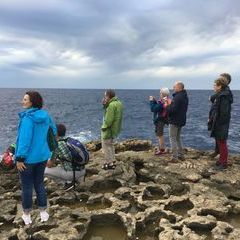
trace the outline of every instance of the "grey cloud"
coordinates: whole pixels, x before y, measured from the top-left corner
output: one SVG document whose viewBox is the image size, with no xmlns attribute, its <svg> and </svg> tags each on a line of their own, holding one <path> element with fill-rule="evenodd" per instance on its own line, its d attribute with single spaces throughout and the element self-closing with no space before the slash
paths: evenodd
<svg viewBox="0 0 240 240">
<path fill-rule="evenodd" d="M 217 38 L 224 39 L 224 37 L 231 36 L 238 27 L 240 7 L 240 2 L 223 0 L 199 1 L 184 0 L 166 1 L 128 1 L 124 0 L 120 1 L 104 0 L 73 1 L 61 0 L 59 5 L 48 7 L 44 7 L 44 3 L 35 3 L 35 7 L 31 5 L 24 8 L 15 7 L 15 5 L 0 5 L 0 27 L 5 31 L 26 39 L 29 37 L 48 41 L 58 46 L 60 52 L 69 49 L 73 49 L 84 53 L 94 61 L 103 63 L 105 67 L 104 71 L 111 75 L 117 75 L 130 70 L 143 69 L 166 65 L 176 67 L 181 67 L 206 61 L 215 57 L 234 54 L 232 51 L 226 52 L 216 50 L 212 52 L 195 53 L 188 55 L 175 56 L 162 63 L 160 58 L 157 62 L 144 57 L 148 55 L 148 52 L 159 50 L 171 51 L 177 44 L 181 46 L 181 42 L 189 38 L 200 39 L 209 42 Z M 27 61 L 13 64 L 12 68 L 24 69 L 28 68 L 45 67 L 52 62 L 53 65 L 62 63 L 57 53 L 52 55 L 52 60 L 47 61 L 45 57 L 38 52 L 39 61 L 31 62 Z M 4 46 L 12 46 L 20 49 L 24 44 L 13 40 L 10 42 L 4 42 Z M 0 51 L 5 51 L 3 46 Z M 38 4 L 42 7 L 36 7 Z"/>
</svg>

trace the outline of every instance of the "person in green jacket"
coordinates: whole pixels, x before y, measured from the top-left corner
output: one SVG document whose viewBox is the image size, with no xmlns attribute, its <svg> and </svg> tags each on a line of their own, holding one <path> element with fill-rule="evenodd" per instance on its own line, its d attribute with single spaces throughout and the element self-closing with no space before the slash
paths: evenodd
<svg viewBox="0 0 240 240">
<path fill-rule="evenodd" d="M 121 102 L 115 95 L 115 91 L 111 89 L 107 90 L 106 89 L 105 95 L 102 101 L 102 103 L 104 107 L 105 112 L 104 114 L 103 123 L 101 127 L 101 131 L 102 147 L 105 157 L 105 161 L 106 161 L 102 167 L 102 168 L 106 170 L 111 169 L 115 169 L 116 166 L 115 161 L 115 151 L 113 143 L 115 138 L 118 136 L 121 130 L 122 122 L 123 110 L 123 106 Z"/>
</svg>

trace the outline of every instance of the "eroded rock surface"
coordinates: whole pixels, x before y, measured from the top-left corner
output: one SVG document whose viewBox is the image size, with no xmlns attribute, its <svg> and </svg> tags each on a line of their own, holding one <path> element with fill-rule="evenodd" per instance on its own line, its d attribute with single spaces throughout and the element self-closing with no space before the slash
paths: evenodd
<svg viewBox="0 0 240 240">
<path fill-rule="evenodd" d="M 240 240 L 240 159 L 238 155 L 230 156 L 231 166 L 225 171 L 215 171 L 213 167 L 215 160 L 210 158 L 209 152 L 200 151 L 192 149 L 186 149 L 185 160 L 177 163 L 170 163 L 171 154 L 159 156 L 154 156 L 154 148 L 150 141 L 128 140 L 116 145 L 116 157 L 117 165 L 116 169 L 106 171 L 101 168 L 104 161 L 100 142 L 92 142 L 87 145 L 91 153 L 91 159 L 87 167 L 87 173 L 86 180 L 77 186 L 75 191 L 63 192 L 62 184 L 46 178 L 46 185 L 48 194 L 50 218 L 47 223 L 40 223 L 39 211 L 35 209 L 31 212 L 33 223 L 29 226 L 24 226 L 21 217 L 21 194 L 17 172 L 1 172 L 0 179 L 0 239 L 19 240 L 28 239 L 49 240 L 66 239 L 73 240 L 77 239 L 90 240 L 125 240 L 129 239 L 148 240 L 160 239 L 165 240 L 188 240 L 214 239 L 219 240 L 223 239 Z"/>
</svg>

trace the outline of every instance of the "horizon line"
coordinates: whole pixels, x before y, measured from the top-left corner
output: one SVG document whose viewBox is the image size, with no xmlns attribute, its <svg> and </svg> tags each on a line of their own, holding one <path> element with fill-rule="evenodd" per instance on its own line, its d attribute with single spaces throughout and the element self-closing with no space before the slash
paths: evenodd
<svg viewBox="0 0 240 240">
<path fill-rule="evenodd" d="M 62 87 L 64 88 L 48 87 L 50 88 L 42 87 L 38 87 L 34 88 L 30 87 L 0 87 L 0 89 L 48 89 L 65 90 L 104 90 L 108 89 L 121 90 L 158 90 L 161 88 L 70 88 Z M 200 91 L 213 91 L 213 89 L 190 88 L 186 88 L 185 90 Z M 232 91 L 239 91 L 240 89 L 233 89 L 231 88 Z M 171 88 L 170 91 L 172 90 Z"/>
</svg>

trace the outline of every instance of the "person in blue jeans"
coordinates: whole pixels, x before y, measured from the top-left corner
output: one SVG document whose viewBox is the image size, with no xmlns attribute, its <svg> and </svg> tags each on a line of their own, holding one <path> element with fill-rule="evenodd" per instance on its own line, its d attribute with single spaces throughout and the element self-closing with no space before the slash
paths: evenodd
<svg viewBox="0 0 240 240">
<path fill-rule="evenodd" d="M 52 156 L 48 146 L 47 135 L 49 127 L 52 127 L 54 134 L 56 134 L 56 127 L 47 111 L 42 109 L 43 103 L 42 95 L 35 91 L 27 91 L 23 98 L 22 104 L 24 111 L 19 114 L 20 119 L 18 127 L 15 155 L 16 166 L 19 172 L 21 182 L 22 196 L 22 202 L 23 212 L 22 219 L 26 225 L 32 223 L 30 212 L 32 208 L 32 200 L 33 188 L 35 189 L 38 206 L 40 213 L 41 222 L 48 221 L 49 215 L 46 210 L 47 206 L 47 197 L 44 182 L 44 173 L 47 161 Z"/>
</svg>

